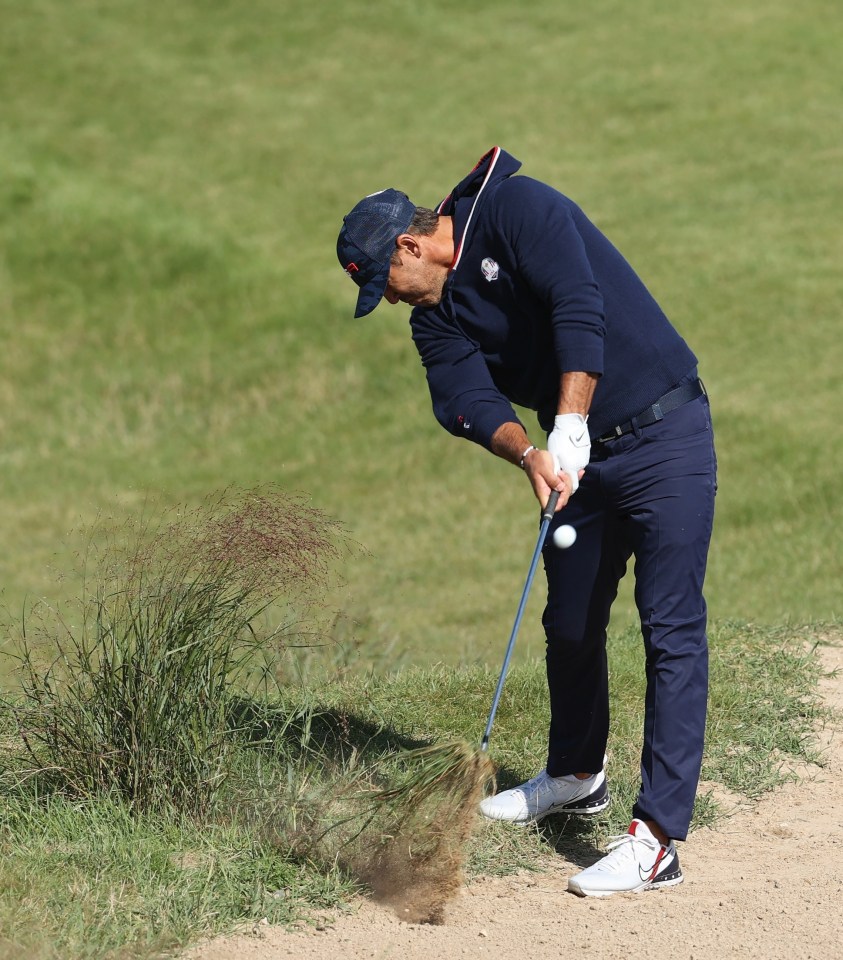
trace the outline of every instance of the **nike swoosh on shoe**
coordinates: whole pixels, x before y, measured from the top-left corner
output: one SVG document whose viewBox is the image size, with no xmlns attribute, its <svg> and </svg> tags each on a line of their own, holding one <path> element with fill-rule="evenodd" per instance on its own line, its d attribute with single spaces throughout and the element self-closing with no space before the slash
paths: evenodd
<svg viewBox="0 0 843 960">
<path fill-rule="evenodd" d="M 639 862 L 638 867 L 639 875 L 643 883 L 652 881 L 656 874 L 658 868 L 667 852 L 666 848 L 661 848 L 651 868 L 644 870 Z"/>
</svg>

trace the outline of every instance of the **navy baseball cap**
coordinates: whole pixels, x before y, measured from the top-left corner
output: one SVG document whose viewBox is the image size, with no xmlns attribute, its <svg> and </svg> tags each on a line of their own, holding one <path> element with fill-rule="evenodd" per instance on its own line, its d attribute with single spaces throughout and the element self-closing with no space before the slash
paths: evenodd
<svg viewBox="0 0 843 960">
<path fill-rule="evenodd" d="M 375 308 L 383 296 L 388 282 L 391 258 L 397 237 L 406 231 L 412 221 L 416 208 L 405 194 L 392 187 L 366 197 L 358 203 L 344 219 L 337 243 L 337 256 L 342 267 L 360 288 L 354 318 L 366 316 Z"/>
</svg>

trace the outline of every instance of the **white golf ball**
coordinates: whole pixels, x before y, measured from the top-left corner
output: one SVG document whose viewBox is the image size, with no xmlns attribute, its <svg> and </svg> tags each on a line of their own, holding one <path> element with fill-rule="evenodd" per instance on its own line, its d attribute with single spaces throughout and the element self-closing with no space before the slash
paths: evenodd
<svg viewBox="0 0 843 960">
<path fill-rule="evenodd" d="M 553 541 L 555 546 L 560 549 L 566 549 L 573 545 L 577 537 L 577 533 L 574 527 L 568 524 L 563 524 L 556 529 L 553 535 Z"/>
</svg>

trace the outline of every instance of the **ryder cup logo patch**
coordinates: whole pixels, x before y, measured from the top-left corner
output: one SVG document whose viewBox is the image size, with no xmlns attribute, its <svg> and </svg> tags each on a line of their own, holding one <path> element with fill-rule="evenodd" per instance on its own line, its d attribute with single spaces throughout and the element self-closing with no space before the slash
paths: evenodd
<svg viewBox="0 0 843 960">
<path fill-rule="evenodd" d="M 487 257 L 481 262 L 481 270 L 486 280 L 490 282 L 496 280 L 499 274 L 499 266 L 497 262 L 492 259 Z"/>
</svg>

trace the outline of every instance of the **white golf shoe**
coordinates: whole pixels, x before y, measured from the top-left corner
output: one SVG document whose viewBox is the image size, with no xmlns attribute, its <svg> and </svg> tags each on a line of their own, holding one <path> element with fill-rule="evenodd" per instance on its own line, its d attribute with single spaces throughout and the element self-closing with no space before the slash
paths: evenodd
<svg viewBox="0 0 843 960">
<path fill-rule="evenodd" d="M 603 897 L 620 892 L 635 892 L 680 884 L 683 878 L 676 849 L 672 841 L 666 845 L 662 844 L 653 835 L 644 822 L 634 818 L 626 834 L 611 838 L 608 845 L 609 853 L 595 864 L 569 879 L 568 890 L 581 896 Z"/>
<path fill-rule="evenodd" d="M 581 781 L 573 775 L 551 778 L 544 769 L 540 774 L 521 785 L 484 799 L 480 805 L 480 811 L 487 819 L 506 821 L 519 824 L 536 823 L 549 815 L 558 813 L 588 815 L 599 813 L 609 805 L 610 799 L 604 770 Z"/>
</svg>

